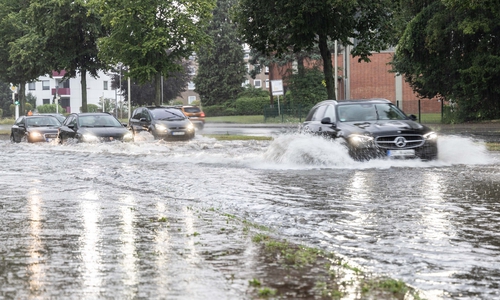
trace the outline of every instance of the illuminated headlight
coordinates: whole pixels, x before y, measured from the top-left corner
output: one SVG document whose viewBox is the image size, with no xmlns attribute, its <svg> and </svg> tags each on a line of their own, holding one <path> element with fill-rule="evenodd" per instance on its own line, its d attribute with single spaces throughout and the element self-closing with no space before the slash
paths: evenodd
<svg viewBox="0 0 500 300">
<path fill-rule="evenodd" d="M 42 136 L 42 134 L 38 132 L 30 132 L 30 134 L 29 134 L 31 138 L 36 138 L 34 139 L 38 138 L 41 138 Z"/>
<path fill-rule="evenodd" d="M 348 140 L 350 144 L 357 147 L 368 144 L 372 143 L 373 139 L 373 137 L 369 136 L 353 134 L 348 137 Z"/>
<path fill-rule="evenodd" d="M 426 134 L 425 133 L 424 137 L 426 140 L 433 141 L 437 139 L 437 134 L 434 132 L 430 132 Z"/>
<path fill-rule="evenodd" d="M 164 125 L 160 124 L 156 124 L 155 127 L 157 131 L 167 131 L 167 127 Z"/>
<path fill-rule="evenodd" d="M 127 132 L 123 137 L 123 140 L 126 141 L 130 141 L 134 139 L 134 137 L 132 133 L 131 132 Z"/>
<path fill-rule="evenodd" d="M 82 141 L 87 142 L 96 142 L 98 141 L 98 137 L 95 136 L 91 134 L 84 134 L 82 137 Z"/>
<path fill-rule="evenodd" d="M 187 130 L 190 131 L 194 130 L 194 126 L 192 123 L 187 126 Z"/>
</svg>

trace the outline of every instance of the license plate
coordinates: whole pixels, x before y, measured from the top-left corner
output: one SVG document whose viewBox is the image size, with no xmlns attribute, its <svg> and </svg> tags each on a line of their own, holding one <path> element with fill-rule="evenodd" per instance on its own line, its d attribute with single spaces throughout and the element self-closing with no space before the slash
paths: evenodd
<svg viewBox="0 0 500 300">
<path fill-rule="evenodd" d="M 409 149 L 405 150 L 388 150 L 387 152 L 387 156 L 392 157 L 402 157 L 413 156 L 415 155 L 415 151 L 412 149 Z"/>
<path fill-rule="evenodd" d="M 172 135 L 183 135 L 186 133 L 182 132 L 172 132 Z"/>
</svg>

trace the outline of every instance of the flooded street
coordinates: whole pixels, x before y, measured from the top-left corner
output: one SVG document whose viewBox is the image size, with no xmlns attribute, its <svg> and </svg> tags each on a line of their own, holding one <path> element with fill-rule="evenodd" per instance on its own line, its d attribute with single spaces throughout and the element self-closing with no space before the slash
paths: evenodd
<svg viewBox="0 0 500 300">
<path fill-rule="evenodd" d="M 394 160 L 353 161 L 340 143 L 290 132 L 277 134 L 269 141 L 220 141 L 198 134 L 194 140 L 187 142 L 154 141 L 146 134 L 136 137 L 135 143 L 77 144 L 12 144 L 6 140 L 0 140 L 2 190 L 0 200 L 0 299 L 250 299 L 249 280 L 266 276 L 269 268 L 262 265 L 255 245 L 230 220 L 230 216 L 269 228 L 278 236 L 293 242 L 337 253 L 364 270 L 401 280 L 422 291 L 425 299 L 500 299 L 500 152 L 488 152 L 481 141 L 455 135 L 442 136 L 439 142 L 439 160 L 430 162 Z M 230 238 L 230 231 L 241 238 Z"/>
</svg>

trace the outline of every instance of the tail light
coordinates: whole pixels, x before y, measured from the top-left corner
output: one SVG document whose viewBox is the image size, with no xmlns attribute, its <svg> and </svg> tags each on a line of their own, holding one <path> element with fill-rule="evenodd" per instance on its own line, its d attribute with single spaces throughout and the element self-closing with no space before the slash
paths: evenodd
<svg viewBox="0 0 500 300">
<path fill-rule="evenodd" d="M 205 116 L 204 112 L 201 112 L 200 117 L 205 117 Z"/>
</svg>

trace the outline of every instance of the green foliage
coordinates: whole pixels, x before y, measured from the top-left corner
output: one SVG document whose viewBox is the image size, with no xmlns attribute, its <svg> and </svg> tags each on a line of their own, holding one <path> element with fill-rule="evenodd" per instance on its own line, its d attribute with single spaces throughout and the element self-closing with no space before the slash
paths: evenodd
<svg viewBox="0 0 500 300">
<path fill-rule="evenodd" d="M 256 88 L 252 86 L 248 86 L 250 87 L 245 88 L 242 92 L 238 94 L 238 98 L 245 97 L 268 97 L 271 95 L 270 94 L 268 90 L 264 90 L 260 88 Z"/>
<path fill-rule="evenodd" d="M 500 6 L 489 2 L 482 2 L 474 3 L 463 0 L 445 1 L 437 0 L 429 1 L 425 4 L 407 0 L 402 2 L 400 16 L 409 20 L 403 33 L 400 37 L 396 54 L 393 60 L 393 70 L 404 75 L 406 80 L 418 94 L 426 98 L 441 97 L 454 104 L 453 120 L 447 122 L 459 122 L 499 118 L 500 112 L 500 88 L 498 84 L 500 77 L 500 44 L 497 34 L 500 30 Z"/>
<path fill-rule="evenodd" d="M 37 106 L 37 112 L 40 113 L 56 113 L 56 104 L 45 104 Z M 61 113 L 65 112 L 65 111 L 61 105 L 59 103 L 58 112 Z"/>
<path fill-rule="evenodd" d="M 308 69 L 299 74 L 295 73 L 290 75 L 286 78 L 288 85 L 289 95 L 287 92 L 287 103 L 296 106 L 309 107 L 321 101 L 328 99 L 327 93 L 322 83 L 323 79 L 322 73 L 316 68 Z"/>
<path fill-rule="evenodd" d="M 379 51 L 387 48 L 394 36 L 393 32 L 394 26 L 392 17 L 392 10 L 397 1 L 387 0 L 332 1 L 316 0 L 263 1 L 247 0 L 241 0 L 233 9 L 234 18 L 238 25 L 239 31 L 243 38 L 251 47 L 267 56 L 279 56 L 290 53 L 297 53 L 303 50 L 307 51 L 316 48 L 320 51 L 323 62 L 324 77 L 329 98 L 334 100 L 334 90 L 332 56 L 328 46 L 329 42 L 337 40 L 344 45 L 351 45 L 353 37 L 357 41 L 351 53 L 367 61 L 371 51 Z"/>
<path fill-rule="evenodd" d="M 263 114 L 263 110 L 265 106 L 269 106 L 270 102 L 269 96 L 264 97 L 242 97 L 238 98 L 235 102 L 236 113 L 239 115 L 256 115 Z"/>
<path fill-rule="evenodd" d="M 88 112 L 98 112 L 100 111 L 100 107 L 98 105 L 92 104 L 88 104 Z"/>
<path fill-rule="evenodd" d="M 236 109 L 231 107 L 227 107 L 226 105 L 213 105 L 209 106 L 204 106 L 203 109 L 204 112 L 207 117 L 228 116 L 232 116 L 236 115 Z"/>
<path fill-rule="evenodd" d="M 203 106 L 212 105 L 218 105 L 234 101 L 239 93 L 243 90 L 241 85 L 245 78 L 246 71 L 243 59 L 243 52 L 242 43 L 237 33 L 236 26 L 229 16 L 229 8 L 236 4 L 237 0 L 218 0 L 217 5 L 213 12 L 213 19 L 208 28 L 207 32 L 213 41 L 212 45 L 204 47 L 201 51 L 197 53 L 198 67 L 197 74 L 193 81 L 195 84 L 195 90 L 200 96 Z"/>
<path fill-rule="evenodd" d="M 26 96 L 26 105 L 29 104 L 31 105 L 31 108 L 29 109 L 32 109 L 36 108 L 36 102 L 37 98 L 32 93 L 28 93 Z M 26 108 L 27 109 L 28 111 L 28 108 Z"/>
<path fill-rule="evenodd" d="M 99 40 L 98 46 L 100 50 L 99 57 L 112 64 L 122 63 L 130 68 L 126 76 L 137 79 L 138 83 L 143 84 L 155 78 L 155 103 L 160 103 L 160 87 L 159 74 L 168 74 L 172 71 L 177 71 L 181 68 L 178 62 L 198 51 L 199 47 L 208 43 L 209 39 L 205 32 L 206 27 L 211 17 L 211 12 L 216 0 L 185 0 L 181 5 L 178 1 L 170 0 L 130 1 L 120 0 L 116 1 L 98 0 L 89 1 L 101 12 L 103 24 L 108 28 L 109 34 Z"/>
</svg>

